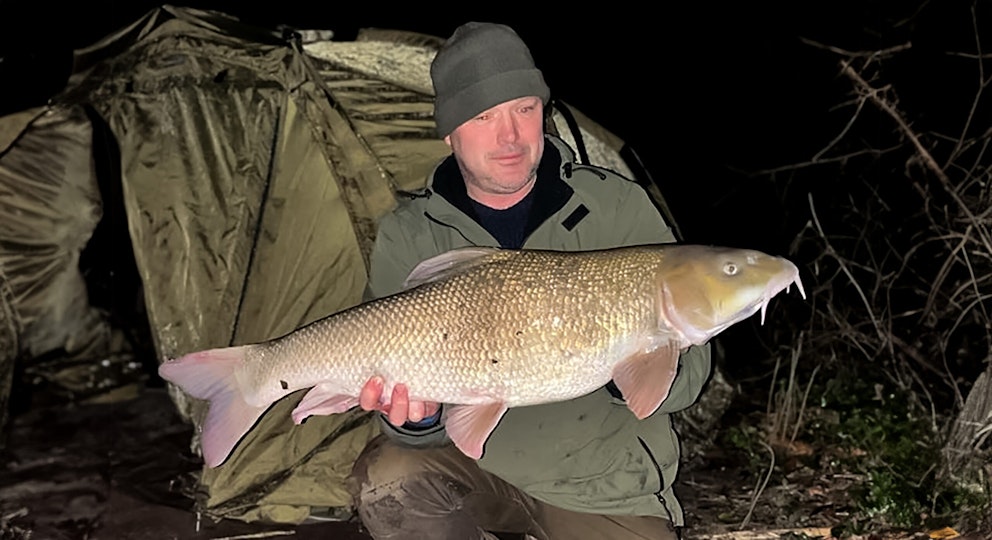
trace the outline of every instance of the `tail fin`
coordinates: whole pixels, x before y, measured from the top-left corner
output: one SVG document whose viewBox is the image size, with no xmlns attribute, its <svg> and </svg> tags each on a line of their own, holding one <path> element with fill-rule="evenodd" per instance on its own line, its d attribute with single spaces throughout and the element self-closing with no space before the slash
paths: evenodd
<svg viewBox="0 0 992 540">
<path fill-rule="evenodd" d="M 235 376 L 237 369 L 244 361 L 249 345 L 196 352 L 161 364 L 158 371 L 162 378 L 177 385 L 187 394 L 210 402 L 208 412 L 202 428 L 202 451 L 205 463 L 210 467 L 216 467 L 225 461 L 239 441 L 252 427 L 269 406 L 257 407 L 247 404 Z"/>
</svg>

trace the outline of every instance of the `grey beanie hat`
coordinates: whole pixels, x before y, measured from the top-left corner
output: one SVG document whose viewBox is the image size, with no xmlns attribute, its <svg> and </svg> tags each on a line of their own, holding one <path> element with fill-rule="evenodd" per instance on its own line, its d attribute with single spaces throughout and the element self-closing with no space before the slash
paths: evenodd
<svg viewBox="0 0 992 540">
<path fill-rule="evenodd" d="M 540 70 L 536 68 L 530 51 L 513 29 L 502 24 L 470 22 L 457 28 L 440 49 L 431 65 L 431 75 L 436 98 L 434 115 L 439 136 L 445 137 L 461 124 L 488 109 L 506 101 L 528 96 L 538 96 L 546 104 L 551 94 Z"/>
</svg>

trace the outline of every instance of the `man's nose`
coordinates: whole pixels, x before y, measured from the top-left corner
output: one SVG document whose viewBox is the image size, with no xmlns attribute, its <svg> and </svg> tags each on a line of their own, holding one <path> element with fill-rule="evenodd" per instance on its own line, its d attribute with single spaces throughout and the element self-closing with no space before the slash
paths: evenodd
<svg viewBox="0 0 992 540">
<path fill-rule="evenodd" d="M 511 113 L 500 118 L 497 132 L 498 142 L 502 144 L 513 143 L 518 139 L 519 132 L 516 118 Z"/>
</svg>

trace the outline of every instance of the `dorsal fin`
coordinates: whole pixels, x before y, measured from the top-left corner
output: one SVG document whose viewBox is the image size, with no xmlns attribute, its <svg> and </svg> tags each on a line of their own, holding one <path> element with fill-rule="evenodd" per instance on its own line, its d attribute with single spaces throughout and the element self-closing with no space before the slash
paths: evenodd
<svg viewBox="0 0 992 540">
<path fill-rule="evenodd" d="M 459 274 L 485 263 L 489 257 L 504 250 L 491 247 L 477 247 L 473 246 L 452 250 L 422 261 L 409 274 L 404 283 L 403 290 L 410 289 L 423 284 L 443 280 Z"/>
</svg>

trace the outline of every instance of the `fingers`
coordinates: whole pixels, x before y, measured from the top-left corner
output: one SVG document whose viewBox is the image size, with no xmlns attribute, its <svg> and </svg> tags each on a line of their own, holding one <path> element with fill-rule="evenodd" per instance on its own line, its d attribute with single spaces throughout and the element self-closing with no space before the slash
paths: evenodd
<svg viewBox="0 0 992 540">
<path fill-rule="evenodd" d="M 427 405 L 424 401 L 409 401 L 408 416 L 408 420 L 415 423 L 421 421 L 427 416 L 425 412 Z"/>
<path fill-rule="evenodd" d="M 388 411 L 386 411 L 389 422 L 395 426 L 401 426 L 406 423 L 409 417 L 409 398 L 408 391 L 405 385 L 401 384 L 395 384 L 393 391 L 390 406 Z"/>
<path fill-rule="evenodd" d="M 361 389 L 359 397 L 359 404 L 362 409 L 368 411 L 381 411 L 390 423 L 396 426 L 401 426 L 407 422 L 418 422 L 429 416 L 434 415 L 439 409 L 439 404 L 433 402 L 413 401 L 409 400 L 409 391 L 405 384 L 397 384 L 393 387 L 389 403 L 383 405 L 384 380 L 380 377 L 376 376 L 369 379 Z"/>
<path fill-rule="evenodd" d="M 438 412 L 440 408 L 440 404 L 435 402 L 423 402 L 424 406 L 423 419 L 434 415 Z"/>
<path fill-rule="evenodd" d="M 359 403 L 362 409 L 367 411 L 380 410 L 381 406 L 381 400 L 383 389 L 383 379 L 380 377 L 371 377 L 362 388 L 359 398 Z"/>
</svg>

